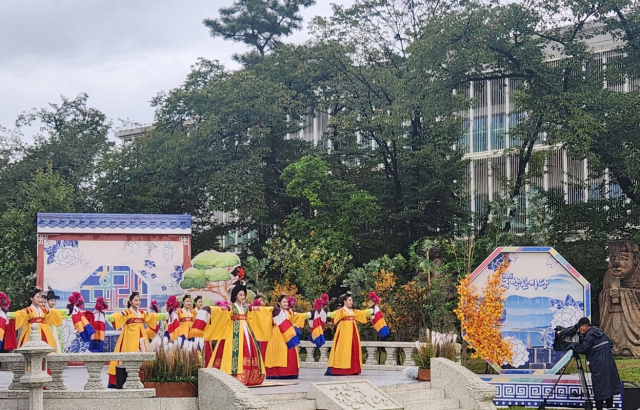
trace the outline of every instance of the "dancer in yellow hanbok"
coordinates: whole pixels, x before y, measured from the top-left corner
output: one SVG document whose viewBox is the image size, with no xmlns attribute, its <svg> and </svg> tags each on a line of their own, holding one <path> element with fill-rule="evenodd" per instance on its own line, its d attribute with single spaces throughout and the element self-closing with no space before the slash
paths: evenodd
<svg viewBox="0 0 640 410">
<path fill-rule="evenodd" d="M 164 320 L 165 315 L 157 313 L 157 307 L 152 306 L 153 312 L 146 312 L 139 310 L 141 302 L 139 292 L 135 291 L 130 295 L 127 305 L 128 309 L 122 312 L 115 313 L 107 317 L 107 321 L 111 322 L 114 329 L 123 329 L 117 342 L 114 352 L 149 352 L 150 350 L 148 335 L 144 325 L 151 329 L 156 329 L 159 320 Z M 121 364 L 121 362 L 111 361 L 108 370 L 109 377 L 108 388 L 116 388 L 116 366 Z"/>
<path fill-rule="evenodd" d="M 353 299 L 350 292 L 340 296 L 338 300 L 338 305 L 339 309 L 333 312 L 328 315 L 336 326 L 333 346 L 330 353 L 327 371 L 324 375 L 357 375 L 361 373 L 362 367 L 362 363 L 360 337 L 356 323 L 367 323 L 367 317 L 373 315 L 373 309 L 361 310 L 353 309 Z"/>
<path fill-rule="evenodd" d="M 301 329 L 304 325 L 306 320 L 310 317 L 310 313 L 294 313 L 292 310 L 293 299 L 282 294 L 278 299 L 278 305 L 272 312 L 273 320 L 272 337 L 268 342 L 264 342 L 260 344 L 261 351 L 265 360 L 266 374 L 266 379 L 297 379 L 299 374 L 299 359 L 296 347 L 299 343 L 299 339 L 301 335 Z"/>
<path fill-rule="evenodd" d="M 15 330 L 23 329 L 19 339 L 17 347 L 19 348 L 28 340 L 31 333 L 31 325 L 34 323 L 38 324 L 42 340 L 57 351 L 58 347 L 52 331 L 52 327 L 58 327 L 62 325 L 63 314 L 63 310 L 49 309 L 45 307 L 46 301 L 41 288 L 35 287 L 29 291 L 29 297 L 31 301 L 31 306 L 8 315 L 11 318 L 15 318 Z"/>
<path fill-rule="evenodd" d="M 204 307 L 199 313 L 190 333 L 190 337 L 203 337 L 205 341 L 218 341 L 211 357 L 208 361 L 207 366 L 217 368 L 234 377 L 247 386 L 258 385 L 264 381 L 265 375 L 264 367 L 257 342 L 270 340 L 272 331 L 272 308 L 254 309 L 250 306 L 245 306 L 247 290 L 243 284 L 236 284 L 231 293 L 231 299 L 232 305 L 221 304 L 220 306 Z"/>
<path fill-rule="evenodd" d="M 185 294 L 182 300 L 181 308 L 176 310 L 176 314 L 177 314 L 180 325 L 179 334 L 184 343 L 187 339 L 193 342 L 193 338 L 189 338 L 189 334 L 195 320 L 197 312 L 193 307 L 191 296 L 189 294 Z"/>
</svg>

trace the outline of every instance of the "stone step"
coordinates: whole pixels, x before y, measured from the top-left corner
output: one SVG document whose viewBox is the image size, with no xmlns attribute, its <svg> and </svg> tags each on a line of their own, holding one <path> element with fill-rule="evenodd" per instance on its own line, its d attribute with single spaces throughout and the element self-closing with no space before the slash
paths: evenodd
<svg viewBox="0 0 640 410">
<path fill-rule="evenodd" d="M 407 383 L 392 385 L 383 386 L 379 386 L 379 389 L 386 393 L 391 393 L 395 392 L 408 391 L 421 390 L 430 389 L 430 382 L 413 382 L 411 383 Z"/>
<path fill-rule="evenodd" d="M 281 410 L 285 409 L 290 410 L 316 410 L 316 400 L 299 399 L 301 400 L 282 401 L 276 402 L 269 402 L 269 410 Z"/>
<path fill-rule="evenodd" d="M 406 403 L 402 404 L 405 410 L 439 410 L 460 409 L 459 399 L 437 399 L 439 400 L 419 401 L 410 403 Z"/>
<path fill-rule="evenodd" d="M 269 404 L 269 410 L 280 410 L 284 409 L 291 410 L 316 410 L 316 404 L 315 400 L 310 400 L 306 399 L 306 392 L 299 393 L 277 394 L 259 394 L 257 396 Z"/>
<path fill-rule="evenodd" d="M 441 399 L 445 399 L 444 390 L 440 389 L 421 389 L 417 390 L 411 390 L 395 392 L 385 393 L 400 404 L 413 402 L 420 401 L 428 401 Z"/>
</svg>

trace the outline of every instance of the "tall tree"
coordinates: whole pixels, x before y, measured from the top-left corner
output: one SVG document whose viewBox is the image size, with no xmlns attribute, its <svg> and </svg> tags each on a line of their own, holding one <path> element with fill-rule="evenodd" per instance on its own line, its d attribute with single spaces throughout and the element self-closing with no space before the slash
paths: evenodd
<svg viewBox="0 0 640 410">
<path fill-rule="evenodd" d="M 520 141 L 506 154 L 518 156 L 516 175 L 510 182 L 509 200 L 519 197 L 536 170 L 532 163 L 535 145 L 544 142 L 548 149 L 565 148 L 570 157 L 577 159 L 587 158 L 594 176 L 608 172 L 628 197 L 638 204 L 634 172 L 639 144 L 638 139 L 631 136 L 638 133 L 637 106 L 640 97 L 636 89 L 626 94 L 604 87 L 604 81 L 611 85 L 620 83 L 625 76 L 633 76 L 638 61 L 628 61 L 624 56 L 634 52 L 637 42 L 634 36 L 638 28 L 638 10 L 627 3 L 574 0 L 569 2 L 532 0 L 520 3 L 500 4 L 468 2 L 462 10 L 453 10 L 440 18 L 430 20 L 425 26 L 420 40 L 414 44 L 412 52 L 422 59 L 424 69 L 434 73 L 436 79 L 454 89 L 465 89 L 472 81 L 479 85 L 488 80 L 520 80 L 525 84 L 515 92 L 515 112 L 524 114 L 522 121 L 508 133 L 511 142 Z M 588 43 L 600 34 L 622 40 L 618 49 L 624 61 L 619 60 L 603 69 Z M 622 6 L 626 13 L 623 19 L 612 19 L 614 10 Z M 488 207 L 484 215 L 483 232 L 490 212 Z M 508 231 L 511 227 L 510 223 L 504 227 Z M 524 211 L 514 209 L 512 213 Z"/>
<path fill-rule="evenodd" d="M 316 0 L 235 0 L 231 6 L 219 8 L 220 17 L 216 19 L 206 19 L 202 22 L 210 31 L 212 37 L 219 37 L 236 42 L 244 43 L 254 49 L 247 54 L 234 54 L 234 60 L 241 62 L 248 63 L 264 56 L 267 51 L 275 49 L 281 43 L 281 39 L 290 35 L 296 30 L 300 29 L 303 19 L 300 13 L 300 8 L 306 8 L 315 4 Z"/>
</svg>

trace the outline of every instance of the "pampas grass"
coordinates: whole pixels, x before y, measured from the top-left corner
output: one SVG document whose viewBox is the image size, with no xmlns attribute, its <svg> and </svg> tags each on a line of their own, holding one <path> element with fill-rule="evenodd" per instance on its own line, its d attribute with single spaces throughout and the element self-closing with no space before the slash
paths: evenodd
<svg viewBox="0 0 640 410">
<path fill-rule="evenodd" d="M 417 380 L 418 374 L 418 367 L 406 367 L 403 371 L 403 377 L 407 379 L 413 380 Z"/>
</svg>

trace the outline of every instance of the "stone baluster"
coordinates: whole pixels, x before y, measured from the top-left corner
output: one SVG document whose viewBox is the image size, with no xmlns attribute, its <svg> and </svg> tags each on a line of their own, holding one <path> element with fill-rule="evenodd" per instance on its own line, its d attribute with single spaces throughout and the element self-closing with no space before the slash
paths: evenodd
<svg viewBox="0 0 640 410">
<path fill-rule="evenodd" d="M 123 386 L 123 388 L 128 390 L 133 389 L 144 389 L 144 386 L 140 379 L 140 374 L 139 376 L 140 369 L 143 363 L 142 361 L 123 361 L 123 365 L 125 368 L 127 373 L 127 377 L 126 381 Z"/>
<path fill-rule="evenodd" d="M 329 353 L 329 349 L 330 348 L 322 346 L 324 347 L 320 347 L 320 358 L 319 362 L 328 362 Z"/>
<path fill-rule="evenodd" d="M 394 366 L 398 364 L 396 348 L 392 347 L 387 347 L 386 349 L 387 353 L 386 362 L 385 364 Z"/>
<path fill-rule="evenodd" d="M 10 363 L 10 367 L 12 371 L 13 375 L 12 381 L 8 388 L 10 390 L 27 390 L 26 386 L 23 386 L 20 382 L 21 377 L 24 376 L 25 370 L 25 366 L 24 362 L 20 361 L 21 362 L 14 362 Z"/>
<path fill-rule="evenodd" d="M 298 354 L 300 362 L 304 362 L 308 361 L 309 357 L 309 351 L 312 350 L 308 348 L 298 347 Z M 304 360 L 302 354 L 302 353 L 302 349 L 305 349 Z"/>
<path fill-rule="evenodd" d="M 366 347 L 367 353 L 367 355 L 366 364 L 370 365 L 374 365 L 378 364 L 376 358 L 376 347 Z"/>
<path fill-rule="evenodd" d="M 47 385 L 47 390 L 52 390 L 63 391 L 68 389 L 64 383 L 63 373 L 67 366 L 67 361 L 48 361 L 48 367 L 51 374 L 52 380 Z"/>
<path fill-rule="evenodd" d="M 86 361 L 85 359 L 84 365 L 87 370 L 88 374 L 88 380 L 84 387 L 84 390 L 101 390 L 106 388 L 102 383 L 101 374 L 102 370 L 104 367 L 104 361 Z"/>
<path fill-rule="evenodd" d="M 413 348 L 409 348 L 405 347 L 403 350 L 405 354 L 405 359 L 403 365 L 406 366 L 415 366 L 415 363 L 413 357 Z"/>
</svg>

